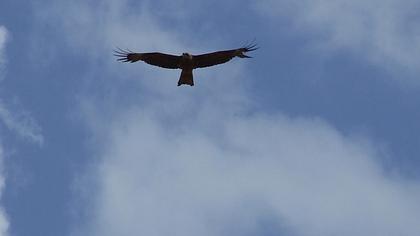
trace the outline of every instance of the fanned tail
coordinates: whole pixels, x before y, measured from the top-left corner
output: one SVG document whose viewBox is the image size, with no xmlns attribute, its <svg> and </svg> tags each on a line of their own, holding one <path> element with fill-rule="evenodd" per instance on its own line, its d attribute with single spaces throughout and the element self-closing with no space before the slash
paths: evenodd
<svg viewBox="0 0 420 236">
<path fill-rule="evenodd" d="M 194 86 L 193 77 L 192 69 L 183 69 L 181 73 L 180 78 L 178 82 L 178 86 L 182 85 L 183 84 L 188 84 L 186 85 Z"/>
</svg>

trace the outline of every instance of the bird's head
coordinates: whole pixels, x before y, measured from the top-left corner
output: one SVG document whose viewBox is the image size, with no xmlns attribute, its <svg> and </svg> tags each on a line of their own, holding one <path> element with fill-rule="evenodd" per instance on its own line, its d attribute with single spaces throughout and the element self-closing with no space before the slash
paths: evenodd
<svg viewBox="0 0 420 236">
<path fill-rule="evenodd" d="M 182 57 L 186 59 L 190 59 L 191 60 L 192 59 L 192 55 L 188 53 L 184 53 L 183 52 Z"/>
</svg>

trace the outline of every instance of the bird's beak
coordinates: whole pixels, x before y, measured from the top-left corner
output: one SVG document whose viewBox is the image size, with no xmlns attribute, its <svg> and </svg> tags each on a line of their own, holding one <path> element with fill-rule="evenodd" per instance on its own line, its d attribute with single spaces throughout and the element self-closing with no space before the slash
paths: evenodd
<svg viewBox="0 0 420 236">
<path fill-rule="evenodd" d="M 250 56 L 246 56 L 248 55 L 243 54 L 243 57 L 246 58 L 253 58 Z"/>
</svg>

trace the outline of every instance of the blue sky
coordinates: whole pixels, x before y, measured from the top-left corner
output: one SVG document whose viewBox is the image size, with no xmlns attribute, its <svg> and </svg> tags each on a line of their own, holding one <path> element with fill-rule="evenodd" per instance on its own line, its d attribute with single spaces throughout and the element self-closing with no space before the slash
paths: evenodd
<svg viewBox="0 0 420 236">
<path fill-rule="evenodd" d="M 262 235 L 418 235 L 420 187 L 420 122 L 420 81 L 417 75 L 420 71 L 420 18 L 418 1 L 376 0 L 360 1 L 307 0 L 215 1 L 135 1 L 127 0 L 35 2 L 4 0 L 0 5 L 0 235 Z M 195 54 L 241 46 L 255 38 L 260 47 L 250 60 L 235 59 L 227 64 L 194 71 L 195 87 L 176 86 L 180 71 L 164 70 L 140 63 L 124 64 L 116 62 L 111 52 L 116 46 L 141 52 L 160 51 L 176 54 L 187 52 Z"/>
</svg>

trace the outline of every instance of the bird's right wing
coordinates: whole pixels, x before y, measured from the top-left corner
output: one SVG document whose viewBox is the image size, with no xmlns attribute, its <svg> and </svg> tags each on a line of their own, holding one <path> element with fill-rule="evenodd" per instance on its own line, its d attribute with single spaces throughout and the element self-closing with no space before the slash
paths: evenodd
<svg viewBox="0 0 420 236">
<path fill-rule="evenodd" d="M 118 50 L 114 50 L 115 54 L 114 55 L 118 57 L 118 61 L 126 62 L 130 62 L 132 63 L 138 61 L 143 61 L 148 64 L 164 68 L 173 69 L 178 69 L 179 67 L 180 61 L 182 57 L 173 55 L 156 52 L 148 53 L 135 53 L 130 51 L 126 51 L 118 48 Z"/>
</svg>

